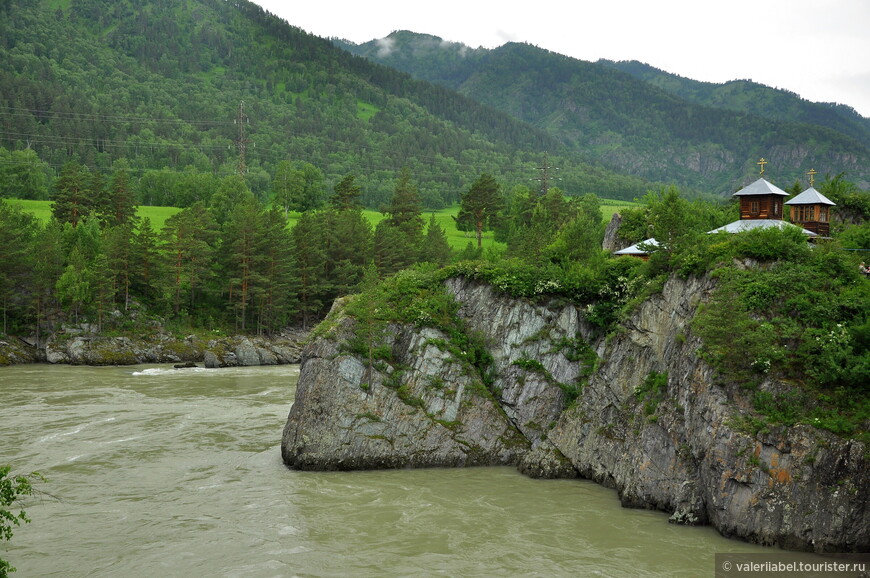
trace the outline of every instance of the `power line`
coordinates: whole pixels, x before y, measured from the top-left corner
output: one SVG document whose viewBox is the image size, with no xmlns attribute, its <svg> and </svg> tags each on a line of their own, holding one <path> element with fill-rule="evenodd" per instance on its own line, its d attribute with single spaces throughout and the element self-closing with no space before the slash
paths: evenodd
<svg viewBox="0 0 870 578">
<path fill-rule="evenodd" d="M 74 120 L 111 121 L 116 122 L 139 123 L 178 124 L 213 126 L 228 126 L 230 122 L 209 120 L 204 121 L 166 118 L 158 118 L 142 116 L 131 116 L 59 111 L 42 109 L 34 109 L 18 107 L 0 107 L 0 110 L 13 111 L 7 116 L 48 116 L 59 119 Z"/>
</svg>

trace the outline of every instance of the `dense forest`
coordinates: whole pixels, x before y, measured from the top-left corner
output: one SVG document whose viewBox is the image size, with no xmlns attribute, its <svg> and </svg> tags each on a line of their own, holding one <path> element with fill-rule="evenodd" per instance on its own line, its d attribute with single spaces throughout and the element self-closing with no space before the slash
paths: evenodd
<svg viewBox="0 0 870 578">
<path fill-rule="evenodd" d="M 799 178 L 811 168 L 833 175 L 843 172 L 865 189 L 870 182 L 870 122 L 848 107 L 809 103 L 794 94 L 750 83 L 729 83 L 721 87 L 662 74 L 640 74 L 651 69 L 635 63 L 584 62 L 526 44 L 509 43 L 495 49 L 475 49 L 427 35 L 403 31 L 358 46 L 336 40 L 337 45 L 363 56 L 449 88 L 531 124 L 588 156 L 634 175 L 727 196 L 745 184 L 754 172 L 753 160 L 763 156 L 775 165 L 782 185 Z"/>
<path fill-rule="evenodd" d="M 404 168 L 412 172 L 426 207 L 437 208 L 456 203 L 462 188 L 483 170 L 514 183 L 536 178 L 545 153 L 561 170 L 564 190 L 572 194 L 594 193 L 609 198 L 633 199 L 651 186 L 645 179 L 623 175 L 582 159 L 547 133 L 451 91 L 356 57 L 271 15 L 246 0 L 231 3 L 215 0 L 120 2 L 105 0 L 6 0 L 0 4 L 0 145 L 12 152 L 33 151 L 46 167 L 50 181 L 70 159 L 106 174 L 120 157 L 128 160 L 134 181 L 191 180 L 193 174 L 220 178 L 244 170 L 249 188 L 262 200 L 266 200 L 281 162 L 312 165 L 321 172 L 327 188 L 349 173 L 357 175 L 366 207 L 378 208 L 388 203 L 394 180 Z M 139 197 L 141 203 L 189 204 L 155 192 L 148 182 Z M 45 189 L 25 192 L 32 199 Z"/>
</svg>

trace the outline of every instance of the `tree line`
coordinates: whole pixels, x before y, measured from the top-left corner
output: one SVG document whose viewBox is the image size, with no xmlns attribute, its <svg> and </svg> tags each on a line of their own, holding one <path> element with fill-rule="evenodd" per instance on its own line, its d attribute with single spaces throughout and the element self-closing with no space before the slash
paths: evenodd
<svg viewBox="0 0 870 578">
<path fill-rule="evenodd" d="M 345 175 L 327 194 L 321 173 L 310 164 L 282 163 L 271 187 L 275 193 L 267 203 L 259 199 L 240 175 L 202 181 L 203 196 L 191 192 L 190 203 L 156 231 L 149 219 L 136 217 L 137 196 L 129 162 L 120 160 L 107 175 L 70 160 L 51 185 L 52 217 L 46 224 L 4 202 L 0 207 L 1 258 L 0 297 L 4 332 L 36 334 L 38 340 L 64 323 L 90 323 L 97 331 L 117 328 L 140 315 L 156 315 L 188 326 L 270 334 L 291 325 L 309 327 L 322 317 L 337 297 L 355 292 L 370 267 L 381 279 L 417 263 L 444 264 L 482 256 L 481 234 L 494 230 L 495 238 L 505 244 L 507 257 L 519 256 L 531 263 L 544 260 L 565 261 L 597 254 L 604 228 L 596 196 L 569 199 L 556 187 L 545 194 L 520 186 L 506 192 L 493 176 L 483 172 L 461 196 L 463 202 L 455 223 L 458 229 L 474 232 L 478 240 L 462 251 L 451 250 L 443 227 L 432 217 L 426 221 L 419 188 L 408 169 L 401 172 L 388 203 L 380 209 L 385 217 L 375 226 L 363 215 L 363 190 L 354 174 Z M 164 183 L 164 194 L 188 194 L 185 180 Z"/>
</svg>

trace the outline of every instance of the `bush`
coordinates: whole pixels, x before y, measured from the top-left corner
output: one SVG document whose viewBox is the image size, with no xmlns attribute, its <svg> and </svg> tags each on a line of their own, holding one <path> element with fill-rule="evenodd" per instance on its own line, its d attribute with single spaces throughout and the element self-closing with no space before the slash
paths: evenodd
<svg viewBox="0 0 870 578">
<path fill-rule="evenodd" d="M 33 489 L 30 479 L 34 477 L 42 478 L 38 474 L 10 476 L 11 465 L 0 466 L 0 541 L 9 541 L 13 535 L 12 529 L 23 523 L 31 522 L 23 509 L 16 513 L 9 509 L 24 496 L 32 495 Z M 15 571 L 14 567 L 4 559 L 0 558 L 0 578 L 5 578 L 10 573 Z"/>
<path fill-rule="evenodd" d="M 749 258 L 767 262 L 772 261 L 801 261 L 809 257 L 810 249 L 806 237 L 799 228 L 791 226 L 785 226 L 781 228 L 776 227 L 753 229 L 733 236 L 736 256 L 744 258 Z"/>
</svg>

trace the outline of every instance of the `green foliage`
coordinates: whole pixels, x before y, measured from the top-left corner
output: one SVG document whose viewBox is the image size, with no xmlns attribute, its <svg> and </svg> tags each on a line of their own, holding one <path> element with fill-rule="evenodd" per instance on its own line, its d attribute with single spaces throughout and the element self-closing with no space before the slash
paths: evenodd
<svg viewBox="0 0 870 578">
<path fill-rule="evenodd" d="M 483 172 L 461 198 L 460 209 L 456 218 L 457 228 L 463 231 L 475 231 L 477 239 L 477 247 L 482 248 L 482 235 L 485 230 L 490 230 L 501 208 L 502 202 L 500 194 L 500 187 L 493 176 Z"/>
<path fill-rule="evenodd" d="M 798 227 L 785 226 L 783 227 L 757 228 L 735 236 L 733 246 L 736 257 L 755 259 L 761 261 L 802 261 L 810 255 L 810 248 L 807 242 L 807 238 Z"/>
<path fill-rule="evenodd" d="M 651 372 L 645 378 L 642 384 L 635 389 L 634 394 L 636 399 L 644 403 L 644 414 L 648 416 L 653 416 L 657 410 L 658 406 L 665 398 L 668 381 L 668 376 L 667 372 Z"/>
<path fill-rule="evenodd" d="M 34 490 L 30 480 L 34 478 L 43 479 L 37 472 L 28 476 L 22 475 L 11 475 L 11 466 L 3 464 L 0 468 L 0 542 L 9 541 L 13 535 L 13 528 L 31 521 L 24 510 L 20 509 L 17 513 L 11 508 L 24 497 L 32 495 Z M 6 560 L 0 557 L 0 578 L 6 578 L 10 572 L 15 572 L 15 568 Z"/>
</svg>

